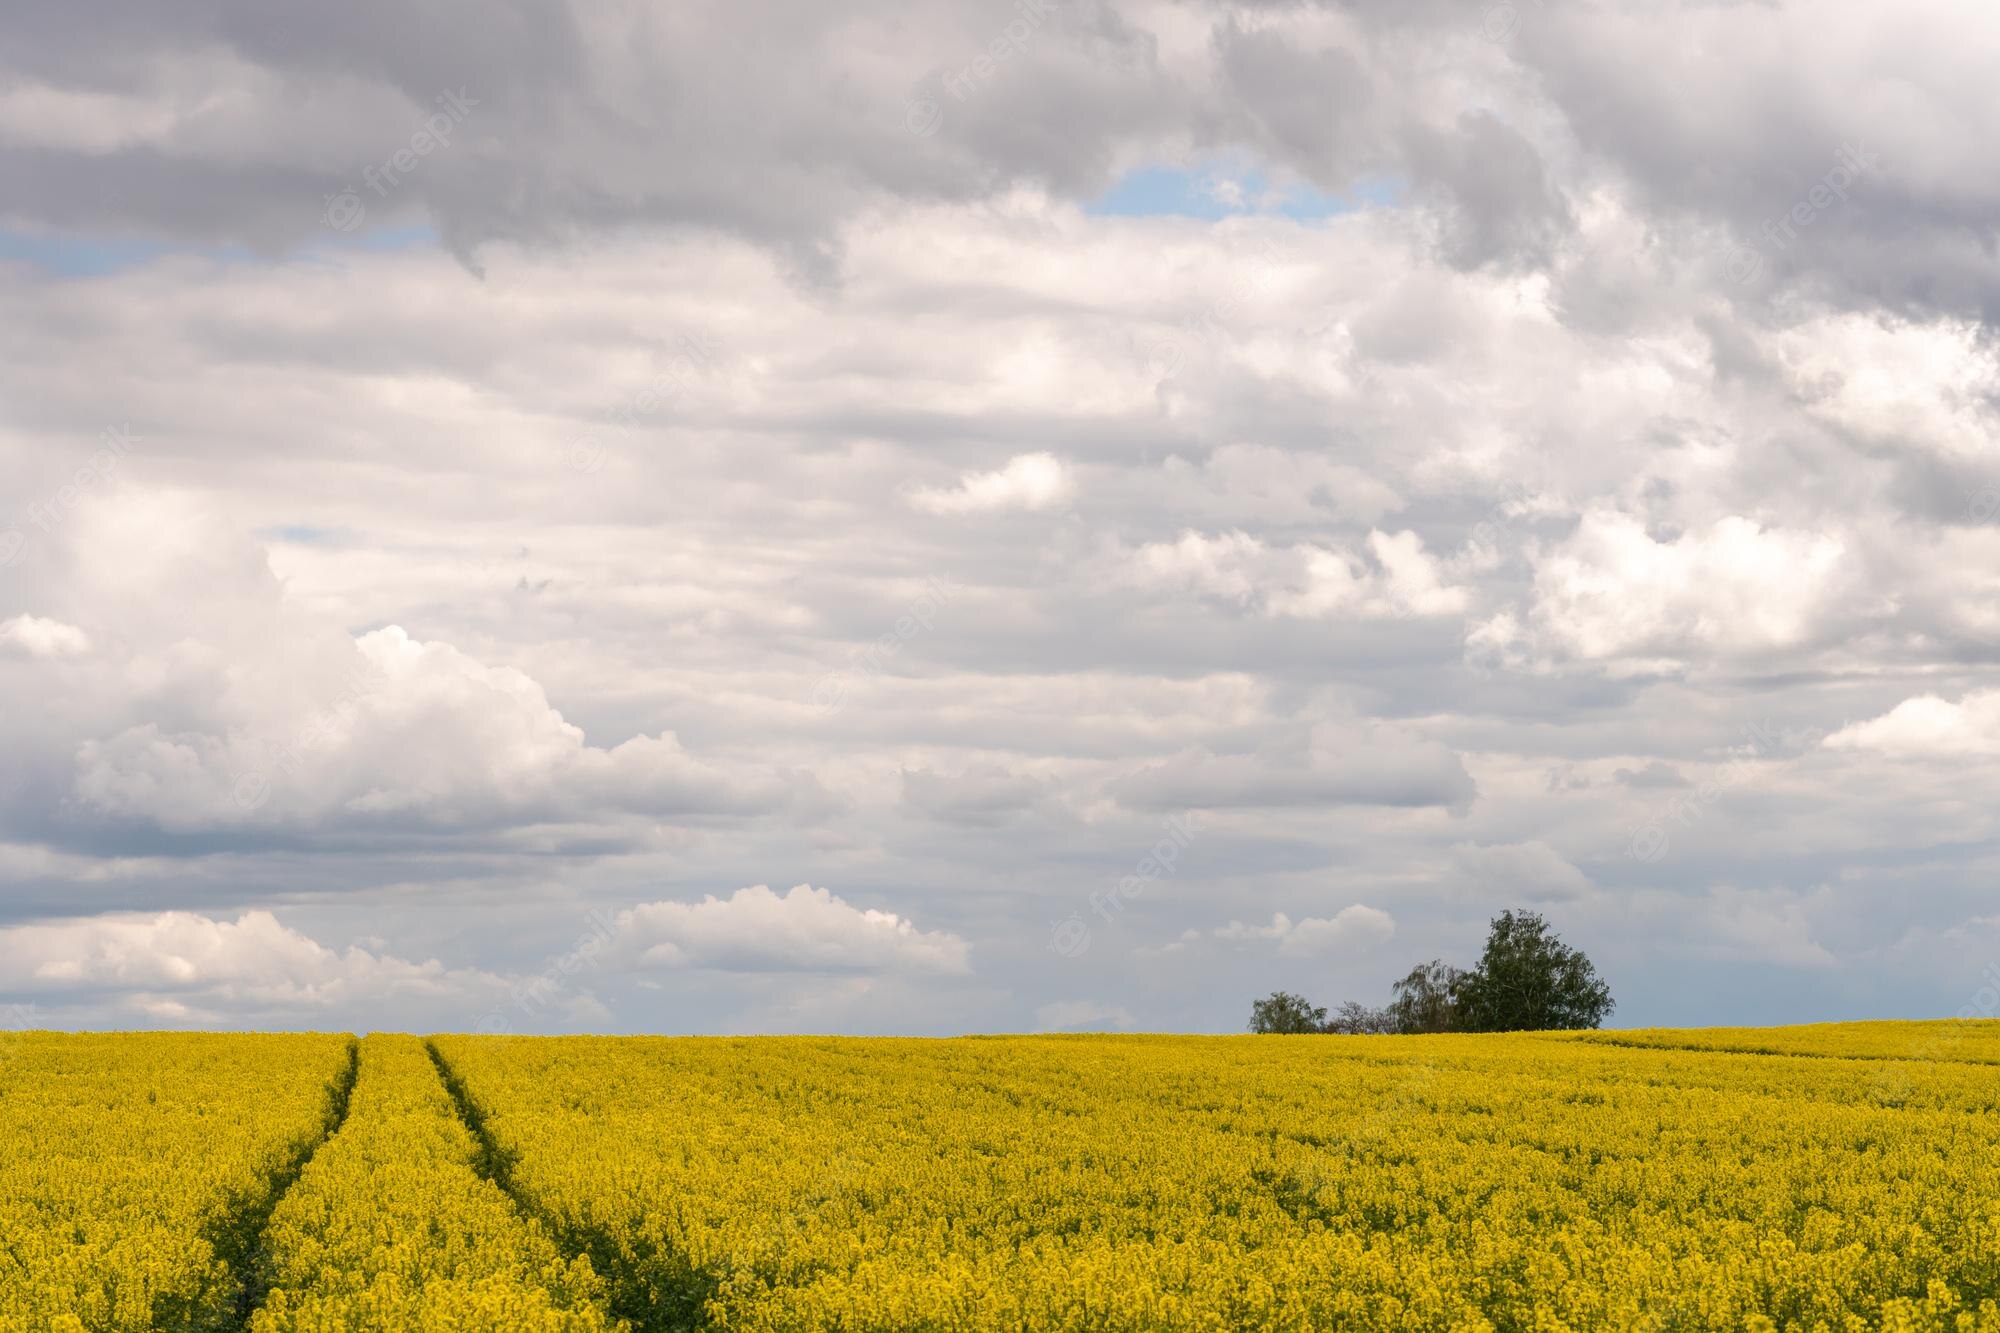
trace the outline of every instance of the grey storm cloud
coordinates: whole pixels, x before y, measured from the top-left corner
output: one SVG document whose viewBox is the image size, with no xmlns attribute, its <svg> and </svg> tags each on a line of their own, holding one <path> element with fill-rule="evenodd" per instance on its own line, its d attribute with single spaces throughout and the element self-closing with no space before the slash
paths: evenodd
<svg viewBox="0 0 2000 1333">
<path fill-rule="evenodd" d="M 1996 196 L 1979 150 L 1995 126 L 1983 85 L 1991 49 L 1952 30 L 1961 5 L 1928 0 L 1929 22 L 1859 5 L 1687 6 L 1667 0 L 1610 9 L 1552 5 L 1198 5 L 1078 3 L 816 6 L 782 0 L 609 10 L 577 5 L 364 4 L 295 11 L 243 3 L 73 7 L 29 1 L 10 10 L 0 122 L 0 212 L 19 225 L 284 249 L 359 219 L 428 221 L 461 258 L 498 239 L 546 243 L 638 225 L 711 229 L 756 238 L 809 278 L 839 274 L 842 223 L 890 200 L 974 201 L 1024 185 L 1089 199 L 1135 162 L 1247 151 L 1336 195 L 1377 185 L 1433 204 L 1441 252 L 1458 265 L 1541 263 L 1576 227 L 1572 196 L 1614 185 L 1644 202 L 1643 227 L 1728 271 L 1741 299 L 1799 287 L 1854 305 L 1983 316 L 1994 301 Z"/>
<path fill-rule="evenodd" d="M 619 11 L 527 4 L 326 7 L 307 13 L 246 4 L 74 8 L 29 2 L 10 12 L 1 206 L 18 221 L 284 248 L 326 225 L 324 201 L 347 193 L 380 216 L 431 219 L 455 249 L 503 238 L 555 241 L 581 230 L 652 224 L 718 228 L 760 238 L 807 265 L 830 263 L 839 222 L 887 198 L 970 201 L 1025 183 L 1087 198 L 1135 158 L 1247 148 L 1336 193 L 1381 178 L 1441 201 L 1445 253 L 1464 263 L 1536 258 L 1570 229 L 1565 191 L 1612 180 L 1641 193 L 1658 222 L 1708 226 L 1752 295 L 1790 282 L 1903 309 L 1983 314 L 1992 300 L 1995 197 L 1977 150 L 1992 128 L 1982 43 L 1949 40 L 1958 6 L 1932 0 L 1930 24 L 1859 6 L 1687 7 L 1663 0 L 1611 10 L 1552 5 L 1166 6 L 1135 3 L 823 7 L 765 0 Z M 458 98 L 468 103 L 437 147 L 379 191 L 363 181 Z M 1879 45 L 1844 37 L 1883 28 Z"/>
<path fill-rule="evenodd" d="M 1525 78 L 1458 9 L 1436 9 L 1419 31 L 1408 16 L 1336 11 L 1304 15 L 1303 33 L 1256 11 L 1025 0 L 1017 6 L 823 7 L 763 0 L 621 11 L 542 5 L 343 6 L 293 14 L 247 3 L 92 11 L 30 3 L 10 15 L 0 209 L 20 223 L 280 249 L 363 218 L 429 221 L 461 256 L 497 238 L 552 242 L 583 232 L 644 224 L 722 229 L 772 244 L 809 274 L 837 265 L 838 223 L 886 199 L 974 200 L 1026 183 L 1085 198 L 1106 187 L 1120 167 L 1153 155 L 1249 149 L 1336 193 L 1380 176 L 1439 199 L 1449 219 L 1442 244 L 1459 263 L 1533 257 L 1560 236 L 1566 213 L 1537 148 L 1522 132 L 1424 69 L 1424 51 L 1439 41 L 1480 46 L 1496 89 Z"/>
<path fill-rule="evenodd" d="M 1463 810 L 1475 796 L 1475 786 L 1456 754 L 1441 746 L 1378 732 L 1372 735 L 1315 735 L 1310 746 L 1246 755 L 1221 755 L 1192 751 L 1113 782 L 1110 789 L 1121 801 L 1142 809 L 1166 810 L 1256 807 L 1323 807 L 1328 805 L 1445 806 Z"/>
<path fill-rule="evenodd" d="M 579 232 L 643 224 L 717 229 L 758 238 L 809 267 L 823 262 L 838 222 L 882 198 L 973 199 L 1018 180 L 1089 192 L 1107 181 L 1117 149 L 1185 116 L 1187 95 L 1156 66 L 1149 37 L 1107 7 L 1024 3 L 1017 12 L 968 3 L 916 12 L 887 4 L 837 10 L 794 4 L 661 6 L 615 14 L 585 6 L 354 6 L 286 16 L 253 4 L 217 3 L 165 13 L 142 6 L 87 21 L 60 6 L 31 5 L 9 18 L 10 101 L 0 209 L 26 223 L 282 248 L 329 226 L 347 228 L 360 218 L 429 219 L 458 252 L 498 238 L 554 242 Z M 1016 23 L 1018 56 L 997 74 L 959 73 L 1008 38 Z M 438 140 L 395 162 L 429 126 Z"/>
</svg>

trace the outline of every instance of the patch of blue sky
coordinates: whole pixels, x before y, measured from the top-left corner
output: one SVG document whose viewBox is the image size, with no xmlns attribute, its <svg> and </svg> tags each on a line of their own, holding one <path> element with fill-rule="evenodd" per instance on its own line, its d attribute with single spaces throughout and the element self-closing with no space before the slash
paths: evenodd
<svg viewBox="0 0 2000 1333">
<path fill-rule="evenodd" d="M 1131 171 L 1085 209 L 1092 215 L 1134 217 L 1177 216 L 1216 221 L 1238 216 L 1281 216 L 1305 223 L 1371 207 L 1394 206 L 1402 193 L 1397 182 L 1383 177 L 1359 180 L 1344 194 L 1329 194 L 1298 180 L 1278 181 L 1257 169 L 1218 163 L 1195 167 L 1153 165 Z"/>
<path fill-rule="evenodd" d="M 250 252 L 233 247 L 207 247 L 177 246 L 161 241 L 99 235 L 31 232 L 0 229 L 0 262 L 24 263 L 59 277 L 82 278 L 102 276 L 135 267 L 172 252 L 183 251 L 225 258 L 250 257 Z"/>
<path fill-rule="evenodd" d="M 267 529 L 259 535 L 266 539 L 290 544 L 307 545 L 326 544 L 337 540 L 340 534 L 334 530 L 301 524 L 290 524 Z"/>
</svg>

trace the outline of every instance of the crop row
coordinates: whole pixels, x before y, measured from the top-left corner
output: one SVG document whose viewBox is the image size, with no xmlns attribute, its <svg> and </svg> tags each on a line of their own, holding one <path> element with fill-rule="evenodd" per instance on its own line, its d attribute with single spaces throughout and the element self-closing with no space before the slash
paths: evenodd
<svg viewBox="0 0 2000 1333">
<path fill-rule="evenodd" d="M 414 1036 L 375 1034 L 361 1040 L 359 1077 L 346 1121 L 311 1160 L 276 1207 L 263 1238 L 269 1292 L 250 1325 L 258 1333 L 292 1333 L 297 1330 L 434 1328 L 586 1331 L 607 1328 L 602 1287 L 587 1259 L 568 1260 L 493 1181 L 480 1173 L 480 1145 L 461 1119 L 424 1045 Z"/>
<path fill-rule="evenodd" d="M 1634 1047 L 1806 1056 L 1913 1063 L 1949 1062 L 2000 1065 L 2000 1023 L 1966 1018 L 1912 1022 L 1827 1023 L 1766 1028 L 1654 1029 L 1565 1034 L 1564 1039 Z M 2000 986 L 1980 992 L 1967 1012 L 1991 1013 L 2000 1008 Z"/>
<path fill-rule="evenodd" d="M 228 1327 L 244 1293 L 246 1256 L 275 1197 L 338 1114 L 343 1078 L 351 1069 L 352 1039 L 343 1035 L 101 1034 L 9 1033 L 9 1059 L 0 1063 L 0 1329 L 119 1330 Z"/>
</svg>

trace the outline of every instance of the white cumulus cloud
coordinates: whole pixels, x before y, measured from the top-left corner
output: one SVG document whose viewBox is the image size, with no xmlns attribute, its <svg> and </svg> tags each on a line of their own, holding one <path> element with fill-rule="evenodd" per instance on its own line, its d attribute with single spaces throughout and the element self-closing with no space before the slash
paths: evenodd
<svg viewBox="0 0 2000 1333">
<path fill-rule="evenodd" d="M 631 739 L 611 749 L 595 747 L 551 705 L 540 685 L 518 669 L 485 665 L 447 644 L 419 642 L 395 625 L 357 637 L 347 680 L 311 695 L 274 693 L 200 726 L 168 727 L 148 722 L 81 744 L 74 789 L 84 806 L 107 815 L 148 820 L 173 831 L 297 823 L 392 823 L 434 828 L 583 817 L 606 810 L 724 812 L 749 810 L 785 799 L 784 785 L 775 779 L 737 781 L 688 755 L 671 733 Z"/>
<path fill-rule="evenodd" d="M 1592 884 L 1582 871 L 1545 842 L 1533 840 L 1520 843 L 1483 845 L 1471 843 L 1456 844 L 1451 852 L 1458 879 L 1466 889 L 1506 900 L 1544 901 L 1579 898 L 1589 893 Z"/>
<path fill-rule="evenodd" d="M 0 622 L 0 648 L 30 657 L 52 658 L 84 654 L 90 647 L 90 640 L 83 630 L 59 621 L 28 615 L 20 615 Z"/>
<path fill-rule="evenodd" d="M 1186 591 L 1272 617 L 1311 619 L 1351 616 L 1361 618 L 1404 618 L 1459 614 L 1467 605 L 1466 589 L 1447 584 L 1417 533 L 1371 531 L 1366 540 L 1367 555 L 1315 544 L 1275 545 L 1239 530 L 1212 535 L 1187 530 L 1174 541 L 1147 543 L 1130 554 L 1127 579 L 1143 587 Z"/>
<path fill-rule="evenodd" d="M 1294 922 L 1284 912 L 1275 913 L 1270 924 L 1261 926 L 1234 921 L 1212 932 L 1217 939 L 1237 943 L 1275 941 L 1278 953 L 1285 956 L 1316 957 L 1339 953 L 1394 937 L 1395 921 L 1388 912 L 1357 903 L 1343 909 L 1330 918 L 1307 917 Z"/>
<path fill-rule="evenodd" d="M 915 507 L 934 514 L 959 514 L 1009 509 L 1046 510 L 1066 504 L 1075 494 L 1075 484 L 1069 470 L 1053 453 L 1037 452 L 1015 456 L 1001 470 L 966 474 L 957 486 L 949 489 L 919 488 L 909 498 Z"/>
<path fill-rule="evenodd" d="M 1825 631 L 1839 606 L 1845 547 L 1839 538 L 1806 530 L 1770 527 L 1736 515 L 1659 540 L 1632 514 L 1596 509 L 1584 516 L 1574 534 L 1537 561 L 1532 610 L 1526 621 L 1506 611 L 1474 630 L 1467 640 L 1473 651 L 1512 661 L 1545 656 L 1644 667 L 1672 667 L 1690 660 L 1754 656 L 1807 646 Z"/>
<path fill-rule="evenodd" d="M 967 942 L 949 932 L 927 932 L 895 913 L 855 907 L 826 889 L 801 884 L 781 895 L 763 884 L 739 889 L 726 899 L 708 895 L 698 902 L 662 901 L 642 904 L 618 914 L 613 951 L 635 966 L 758 972 L 908 972 L 956 974 L 970 972 Z"/>
<path fill-rule="evenodd" d="M 1845 726 L 1827 737 L 1824 744 L 1831 749 L 1870 752 L 1901 758 L 1947 758 L 2000 755 L 2000 690 L 1971 691 L 1955 703 L 1931 694 L 1908 699 L 1878 718 Z"/>
<path fill-rule="evenodd" d="M 270 911 L 254 910 L 229 921 L 183 910 L 144 915 L 113 915 L 0 928 L 0 970 L 14 987 L 54 1000 L 104 997 L 155 1016 L 189 1018 L 347 1010 L 355 1004 L 393 1002 L 407 1004 L 498 994 L 500 979 L 482 972 L 449 969 L 437 961 L 411 962 L 383 950 L 358 947 L 336 950 L 280 923 Z"/>
</svg>

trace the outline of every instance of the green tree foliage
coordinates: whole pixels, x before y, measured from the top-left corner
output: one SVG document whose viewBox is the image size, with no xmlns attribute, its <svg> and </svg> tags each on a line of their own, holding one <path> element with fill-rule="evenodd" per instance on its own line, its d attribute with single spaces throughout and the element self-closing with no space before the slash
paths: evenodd
<svg viewBox="0 0 2000 1333">
<path fill-rule="evenodd" d="M 1460 999 L 1467 973 L 1439 959 L 1416 966 L 1392 987 L 1394 996 L 1388 1008 L 1396 1033 L 1437 1033 L 1457 1030 L 1460 1026 Z"/>
<path fill-rule="evenodd" d="M 1457 1012 L 1459 1027 L 1467 1031 L 1504 1031 L 1597 1028 L 1616 1006 L 1608 987 L 1585 955 L 1559 941 L 1539 913 L 1511 909 L 1492 920 L 1486 945 L 1478 965 L 1459 979 Z"/>
<path fill-rule="evenodd" d="M 1251 1032 L 1266 1034 L 1291 1034 L 1316 1033 L 1324 1030 L 1327 1012 L 1323 1006 L 1313 1006 L 1303 997 L 1278 990 L 1265 999 L 1254 1001 L 1250 1026 Z"/>
<path fill-rule="evenodd" d="M 1439 959 L 1420 964 L 1393 985 L 1393 997 L 1387 1008 L 1377 1009 L 1349 1000 L 1329 1020 L 1326 1008 L 1310 1004 L 1304 997 L 1281 991 L 1254 1002 L 1250 1028 L 1257 1033 L 1410 1034 L 1597 1028 L 1616 1006 L 1608 987 L 1584 954 L 1560 942 L 1541 915 L 1517 908 L 1492 919 L 1484 953 L 1476 967 L 1463 971 Z"/>
</svg>

